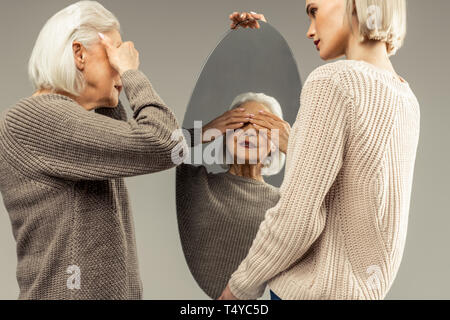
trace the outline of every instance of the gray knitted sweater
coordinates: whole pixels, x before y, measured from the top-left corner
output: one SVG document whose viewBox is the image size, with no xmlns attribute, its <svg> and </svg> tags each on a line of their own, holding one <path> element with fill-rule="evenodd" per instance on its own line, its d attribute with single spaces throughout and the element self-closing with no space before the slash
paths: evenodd
<svg viewBox="0 0 450 320">
<path fill-rule="evenodd" d="M 22 99 L 0 115 L 0 190 L 11 221 L 13 234 L 17 244 L 17 279 L 20 289 L 19 299 L 142 299 L 142 288 L 137 260 L 134 229 L 127 190 L 123 178 L 165 170 L 175 166 L 171 159 L 172 148 L 179 143 L 171 139 L 172 132 L 179 127 L 174 116 L 154 90 L 148 78 L 139 70 L 129 70 L 122 75 L 123 86 L 133 112 L 133 118 L 128 120 L 121 102 L 116 108 L 100 108 L 91 113 L 68 97 L 57 94 L 48 94 Z"/>
<path fill-rule="evenodd" d="M 176 192 L 178 225 L 184 254 L 189 268 L 194 278 L 205 293 L 213 299 L 217 299 L 225 288 L 230 277 L 247 254 L 257 233 L 260 224 L 264 219 L 266 211 L 276 205 L 280 197 L 278 188 L 264 182 L 227 173 L 208 173 L 204 166 L 195 166 L 188 164 L 183 164 L 177 167 L 177 188 Z"/>
</svg>

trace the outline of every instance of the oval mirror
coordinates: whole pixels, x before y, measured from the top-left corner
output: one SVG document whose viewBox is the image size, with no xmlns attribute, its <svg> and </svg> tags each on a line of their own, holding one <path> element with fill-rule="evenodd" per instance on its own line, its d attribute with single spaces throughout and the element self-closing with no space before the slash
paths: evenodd
<svg viewBox="0 0 450 320">
<path fill-rule="evenodd" d="M 285 156 L 277 147 L 282 145 L 281 131 L 267 135 L 271 127 L 285 122 L 292 126 L 298 112 L 301 89 L 301 82 L 296 62 L 287 43 L 280 33 L 268 23 L 261 23 L 261 29 L 245 29 L 229 30 L 209 57 L 201 72 L 189 102 L 183 123 L 183 130 L 187 140 L 191 142 L 190 156 L 176 170 L 176 200 L 178 225 L 182 247 L 189 269 L 202 290 L 212 299 L 218 299 L 231 276 L 246 255 L 268 208 L 275 206 L 279 199 L 279 188 L 283 179 Z M 257 114 L 258 123 L 242 120 L 248 114 Z M 258 115 L 261 109 L 265 115 Z"/>
</svg>

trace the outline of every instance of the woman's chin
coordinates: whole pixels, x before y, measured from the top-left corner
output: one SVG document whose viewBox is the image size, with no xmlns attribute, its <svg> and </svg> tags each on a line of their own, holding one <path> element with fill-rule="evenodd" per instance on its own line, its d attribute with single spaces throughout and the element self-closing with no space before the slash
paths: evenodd
<svg viewBox="0 0 450 320">
<path fill-rule="evenodd" d="M 325 46 L 322 46 L 318 52 L 321 59 L 325 61 L 330 60 L 330 55 L 328 51 L 326 50 Z"/>
<path fill-rule="evenodd" d="M 328 60 L 328 56 L 326 55 L 325 51 L 319 51 L 319 55 L 322 60 L 326 61 Z"/>
<path fill-rule="evenodd" d="M 118 97 L 112 97 L 106 100 L 104 105 L 105 107 L 109 107 L 113 108 L 117 106 L 119 101 Z"/>
<path fill-rule="evenodd" d="M 235 164 L 246 165 L 257 165 L 259 161 L 258 160 L 258 159 L 250 157 L 238 157 L 236 161 L 235 160 Z"/>
</svg>

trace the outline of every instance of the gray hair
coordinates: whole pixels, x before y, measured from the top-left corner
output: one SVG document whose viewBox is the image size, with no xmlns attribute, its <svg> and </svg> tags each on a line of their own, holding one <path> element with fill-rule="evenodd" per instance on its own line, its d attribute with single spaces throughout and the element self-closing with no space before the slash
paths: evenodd
<svg viewBox="0 0 450 320">
<path fill-rule="evenodd" d="M 28 66 L 29 78 L 35 90 L 48 89 L 52 91 L 62 90 L 78 97 L 85 87 L 85 80 L 81 71 L 76 67 L 72 45 L 74 41 L 78 41 L 88 48 L 96 41 L 98 41 L 98 32 L 107 32 L 112 30 L 116 30 L 120 32 L 120 24 L 115 16 L 96 1 L 80 1 L 63 9 L 50 18 L 46 23 L 40 32 L 31 55 Z"/>
</svg>

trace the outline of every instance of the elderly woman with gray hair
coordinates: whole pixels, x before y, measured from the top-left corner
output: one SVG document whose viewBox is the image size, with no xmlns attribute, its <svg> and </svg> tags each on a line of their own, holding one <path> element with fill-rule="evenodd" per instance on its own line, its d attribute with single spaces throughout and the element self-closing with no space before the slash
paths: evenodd
<svg viewBox="0 0 450 320">
<path fill-rule="evenodd" d="M 139 55 L 132 42 L 122 42 L 119 23 L 113 14 L 96 1 L 81 1 L 62 10 L 49 19 L 40 33 L 29 62 L 29 74 L 36 91 L 31 97 L 24 98 L 0 115 L 0 190 L 12 224 L 13 234 L 17 244 L 17 278 L 20 289 L 19 299 L 142 299 L 142 287 L 138 266 L 133 220 L 124 178 L 166 170 L 175 166 L 171 158 L 172 150 L 180 142 L 171 140 L 171 133 L 179 127 L 173 114 L 154 90 L 149 80 L 139 69 Z M 128 119 L 124 108 L 118 98 L 123 87 L 132 109 L 132 118 Z"/>
<path fill-rule="evenodd" d="M 262 93 L 244 93 L 234 99 L 229 110 L 203 127 L 201 139 L 192 139 L 195 133 L 193 129 L 189 129 L 191 136 L 191 146 L 195 146 L 197 141 L 204 143 L 217 143 L 217 150 L 224 150 L 221 165 L 228 171 L 219 173 L 209 173 L 205 167 L 184 163 L 177 167 L 177 188 L 176 192 L 178 223 L 183 250 L 190 270 L 199 285 L 207 295 L 215 299 L 219 297 L 231 274 L 237 267 L 248 251 L 266 211 L 279 201 L 279 189 L 263 181 L 263 176 L 275 175 L 280 172 L 284 165 L 290 126 L 283 118 L 282 110 L 277 100 Z"/>
</svg>

